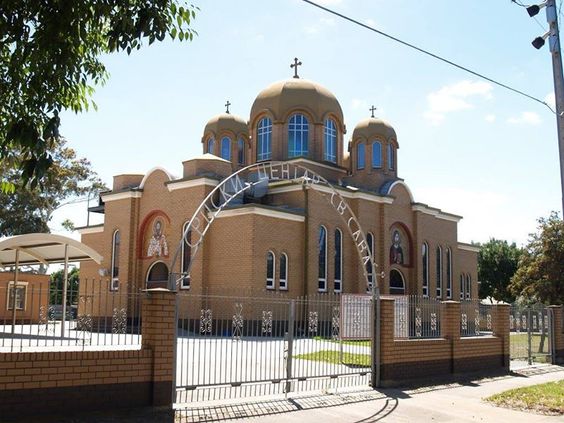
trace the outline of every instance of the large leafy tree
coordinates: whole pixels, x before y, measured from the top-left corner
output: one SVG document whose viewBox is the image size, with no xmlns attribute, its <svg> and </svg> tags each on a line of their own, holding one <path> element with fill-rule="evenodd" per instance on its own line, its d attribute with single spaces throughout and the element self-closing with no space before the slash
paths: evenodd
<svg viewBox="0 0 564 423">
<path fill-rule="evenodd" d="M 539 218 L 537 232 L 530 235 L 528 242 L 519 261 L 519 265 L 510 285 L 510 289 L 514 295 L 522 297 L 528 301 L 538 301 L 548 304 L 564 304 L 564 221 L 561 220 L 556 212 L 552 212 L 548 218 Z"/>
<path fill-rule="evenodd" d="M 60 112 L 67 109 L 78 113 L 96 105 L 89 99 L 96 85 L 104 83 L 108 76 L 100 57 L 105 54 L 122 50 L 128 53 L 156 40 L 161 41 L 167 36 L 181 40 L 191 40 L 195 32 L 189 27 L 195 15 L 196 7 L 177 0 L 78 0 L 74 1 L 56 0 L 3 0 L 0 9 L 0 161 L 5 168 L 18 167 L 23 183 L 30 182 L 33 187 L 41 180 L 54 161 L 51 151 L 59 138 Z M 4 192 L 13 191 L 15 185 L 0 175 L 1 188 Z"/>
<path fill-rule="evenodd" d="M 64 269 L 60 269 L 50 275 L 50 304 L 62 304 L 63 300 L 64 282 Z M 67 296 L 67 305 L 76 304 L 78 303 L 79 284 L 79 268 L 75 267 L 69 267 L 68 273 Z"/>
<path fill-rule="evenodd" d="M 481 245 L 478 257 L 478 278 L 480 282 L 480 298 L 485 298 L 490 297 L 499 301 L 510 302 L 514 302 L 515 296 L 508 289 L 511 279 L 516 272 L 521 251 L 514 243 L 510 244 L 506 241 L 492 238 L 486 243 Z"/>
<path fill-rule="evenodd" d="M 64 138 L 59 138 L 47 152 L 54 160 L 48 174 L 44 179 L 41 187 L 24 186 L 11 193 L 0 194 L 0 236 L 7 236 L 33 232 L 49 232 L 49 222 L 55 210 L 68 202 L 74 201 L 78 197 L 102 190 L 106 188 L 92 168 L 90 162 L 84 158 L 78 158 L 74 150 L 66 146 Z M 16 184 L 19 177 L 19 172 L 5 162 L 0 162 L 0 173 L 8 182 Z"/>
</svg>

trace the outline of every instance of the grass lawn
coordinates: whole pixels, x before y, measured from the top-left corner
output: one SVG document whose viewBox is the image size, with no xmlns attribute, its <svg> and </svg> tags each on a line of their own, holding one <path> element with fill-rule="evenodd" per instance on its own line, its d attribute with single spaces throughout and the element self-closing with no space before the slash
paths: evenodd
<svg viewBox="0 0 564 423">
<path fill-rule="evenodd" d="M 371 345 L 371 341 L 369 340 L 343 340 L 342 343 L 348 345 L 369 346 Z M 313 338 L 316 340 L 328 341 L 333 343 L 337 343 L 341 342 L 339 340 L 335 340 L 331 338 L 325 338 L 318 336 L 317 336 Z"/>
<path fill-rule="evenodd" d="M 511 333 L 510 336 L 510 354 L 512 358 L 527 358 L 528 338 L 527 333 Z M 541 338 L 541 334 L 533 334 L 531 338 L 531 343 L 532 353 L 533 357 L 548 353 L 549 338 L 545 337 L 543 353 L 539 353 L 539 350 Z"/>
<path fill-rule="evenodd" d="M 485 399 L 499 406 L 528 411 L 528 410 L 544 414 L 553 415 L 564 415 L 564 380 L 548 383 L 510 390 L 492 396 Z"/>
<path fill-rule="evenodd" d="M 367 354 L 358 354 L 343 352 L 342 356 L 343 360 L 341 363 L 340 358 L 340 352 L 331 350 L 322 350 L 316 352 L 298 355 L 294 356 L 294 358 L 314 361 L 320 361 L 335 364 L 341 364 L 352 366 L 370 367 L 371 363 L 371 356 Z"/>
</svg>

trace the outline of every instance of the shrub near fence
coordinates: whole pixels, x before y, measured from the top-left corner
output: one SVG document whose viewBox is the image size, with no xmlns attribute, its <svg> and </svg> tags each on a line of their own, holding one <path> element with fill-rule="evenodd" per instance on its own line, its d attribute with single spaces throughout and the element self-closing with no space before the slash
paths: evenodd
<svg viewBox="0 0 564 423">
<path fill-rule="evenodd" d="M 141 342 L 140 316 L 141 312 L 141 292 L 129 293 L 125 291 L 108 291 L 105 281 L 82 280 L 77 291 L 70 287 L 67 291 L 67 305 L 63 308 L 63 291 L 47 287 L 27 286 L 18 284 L 15 292 L 10 285 L 0 286 L 0 298 L 7 299 L 0 304 L 3 311 L 0 315 L 0 351 L 18 352 L 43 351 L 72 351 L 106 349 L 131 349 L 140 348 Z"/>
</svg>

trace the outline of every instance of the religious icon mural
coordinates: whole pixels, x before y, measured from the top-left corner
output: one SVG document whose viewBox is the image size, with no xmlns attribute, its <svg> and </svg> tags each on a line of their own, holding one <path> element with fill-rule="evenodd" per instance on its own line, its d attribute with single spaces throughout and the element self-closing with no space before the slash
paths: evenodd
<svg viewBox="0 0 564 423">
<path fill-rule="evenodd" d="M 142 233 L 142 242 L 140 254 L 142 258 L 165 258 L 169 256 L 169 249 L 167 237 L 167 231 L 169 224 L 167 216 L 158 212 L 156 212 L 149 216 L 143 224 L 141 229 Z"/>
<path fill-rule="evenodd" d="M 402 241 L 400 232 L 397 229 L 392 232 L 392 244 L 390 248 L 390 263 L 395 264 L 404 265 L 404 255 L 402 247 Z"/>
</svg>

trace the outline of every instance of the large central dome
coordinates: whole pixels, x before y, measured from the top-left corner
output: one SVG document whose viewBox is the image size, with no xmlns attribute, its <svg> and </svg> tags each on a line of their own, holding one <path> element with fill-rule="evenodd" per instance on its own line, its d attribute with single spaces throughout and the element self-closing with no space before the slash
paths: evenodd
<svg viewBox="0 0 564 423">
<path fill-rule="evenodd" d="M 337 99 L 328 89 L 314 82 L 302 79 L 295 78 L 287 80 L 276 82 L 272 84 L 260 92 L 254 102 L 251 109 L 251 120 L 264 111 L 269 111 L 273 116 L 275 120 L 284 120 L 290 112 L 300 108 L 312 114 L 315 122 L 319 123 L 329 113 L 334 114 L 340 122 L 343 122 L 343 115 L 341 107 Z"/>
</svg>

